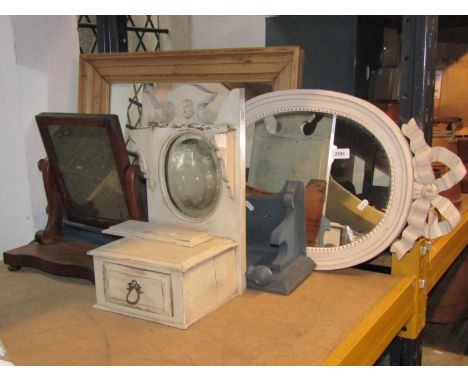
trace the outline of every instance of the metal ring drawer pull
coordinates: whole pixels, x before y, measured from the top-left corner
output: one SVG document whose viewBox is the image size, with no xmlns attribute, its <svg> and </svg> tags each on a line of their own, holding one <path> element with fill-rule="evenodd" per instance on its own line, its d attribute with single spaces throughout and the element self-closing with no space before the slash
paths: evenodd
<svg viewBox="0 0 468 382">
<path fill-rule="evenodd" d="M 138 303 L 140 299 L 140 295 L 143 294 L 142 288 L 138 283 L 136 280 L 133 280 L 127 284 L 127 288 L 128 292 L 126 298 L 126 302 L 131 305 L 134 305 Z M 136 297 L 137 298 L 132 301 L 129 300 L 129 297 L 132 291 L 136 291 Z"/>
</svg>

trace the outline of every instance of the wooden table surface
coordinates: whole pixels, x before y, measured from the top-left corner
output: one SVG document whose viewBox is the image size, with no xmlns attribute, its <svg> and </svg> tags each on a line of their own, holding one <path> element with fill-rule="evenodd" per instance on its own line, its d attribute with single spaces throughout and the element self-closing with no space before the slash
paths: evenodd
<svg viewBox="0 0 468 382">
<path fill-rule="evenodd" d="M 233 299 L 186 330 L 177 329 L 151 322 L 94 309 L 94 286 L 87 281 L 53 276 L 31 269 L 24 268 L 18 272 L 8 272 L 5 266 L 0 266 L 0 337 L 7 347 L 12 361 L 18 365 L 315 365 L 323 363 L 373 363 L 411 314 L 412 284 L 409 278 L 387 275 L 352 269 L 329 272 L 314 272 L 290 297 L 249 290 L 243 295 Z"/>
<path fill-rule="evenodd" d="M 178 329 L 92 308 L 95 301 L 94 287 L 89 281 L 54 276 L 32 269 L 24 268 L 17 272 L 9 272 L 4 264 L 0 268 L 0 337 L 9 351 L 12 361 L 19 365 L 262 365 L 373 364 L 409 319 L 425 313 L 425 307 L 419 307 L 414 294 L 418 291 L 417 277 L 409 272 L 407 276 L 387 275 L 353 269 L 314 273 L 288 297 L 250 290 L 243 295 L 233 299 L 186 330 Z M 468 211 L 464 208 L 462 222 L 453 233 L 435 241 L 429 256 L 427 293 L 450 265 L 468 241 Z"/>
</svg>

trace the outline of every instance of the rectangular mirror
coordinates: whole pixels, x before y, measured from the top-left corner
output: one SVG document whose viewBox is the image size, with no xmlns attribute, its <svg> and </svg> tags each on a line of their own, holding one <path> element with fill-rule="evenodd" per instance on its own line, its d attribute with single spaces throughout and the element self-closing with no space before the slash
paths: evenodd
<svg viewBox="0 0 468 382">
<path fill-rule="evenodd" d="M 71 221 L 101 227 L 105 227 L 129 219 L 129 203 L 126 199 L 125 169 L 129 166 L 129 162 L 119 124 L 116 115 L 71 114 L 59 113 L 41 113 L 36 118 L 52 171 L 56 180 L 62 203 L 67 219 Z"/>
<path fill-rule="evenodd" d="M 248 99 L 268 91 L 294 89 L 302 87 L 303 59 L 303 52 L 301 48 L 296 46 L 280 46 L 274 47 L 222 49 L 153 52 L 84 54 L 80 56 L 80 74 L 78 112 L 108 114 L 113 101 L 112 84 L 163 83 L 200 83 L 209 82 L 222 83 L 229 88 L 241 87 L 246 89 L 246 98 Z"/>
</svg>

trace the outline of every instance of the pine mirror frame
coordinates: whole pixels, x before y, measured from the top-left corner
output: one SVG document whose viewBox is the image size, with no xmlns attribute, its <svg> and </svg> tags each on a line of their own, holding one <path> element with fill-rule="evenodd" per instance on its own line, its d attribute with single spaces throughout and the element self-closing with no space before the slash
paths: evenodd
<svg viewBox="0 0 468 382">
<path fill-rule="evenodd" d="M 274 91 L 300 88 L 302 84 L 303 64 L 303 50 L 297 46 L 279 46 L 275 47 L 218 49 L 124 53 L 110 53 L 84 54 L 80 55 L 79 74 L 78 111 L 82 113 L 106 114 L 110 112 L 111 85 L 115 83 L 194 83 L 219 82 L 227 84 L 231 88 L 239 87 L 244 88 L 248 84 L 255 84 L 262 88 L 265 84 Z M 246 92 L 247 99 L 258 94 Z"/>
<path fill-rule="evenodd" d="M 373 105 L 361 99 L 341 93 L 323 90 L 293 90 L 289 91 L 279 91 L 266 94 L 253 98 L 246 103 L 246 130 L 258 121 L 268 116 L 281 113 L 302 112 L 307 111 L 334 114 L 351 120 L 364 127 L 382 143 L 390 163 L 390 183 L 391 187 L 387 210 L 383 218 L 377 226 L 362 238 L 352 243 L 337 247 L 329 248 L 307 247 L 307 255 L 313 259 L 317 266 L 316 270 L 329 270 L 345 268 L 357 265 L 372 259 L 388 248 L 397 238 L 405 227 L 412 202 L 413 186 L 413 170 L 411 150 L 404 136 L 397 125 L 383 112 Z"/>
</svg>

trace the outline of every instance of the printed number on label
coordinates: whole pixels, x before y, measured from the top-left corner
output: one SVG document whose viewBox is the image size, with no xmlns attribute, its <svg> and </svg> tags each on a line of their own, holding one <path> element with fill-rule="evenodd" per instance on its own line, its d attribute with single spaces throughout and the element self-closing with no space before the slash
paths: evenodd
<svg viewBox="0 0 468 382">
<path fill-rule="evenodd" d="M 349 159 L 350 157 L 350 149 L 348 148 L 338 149 L 338 148 L 333 150 L 333 159 Z"/>
</svg>

